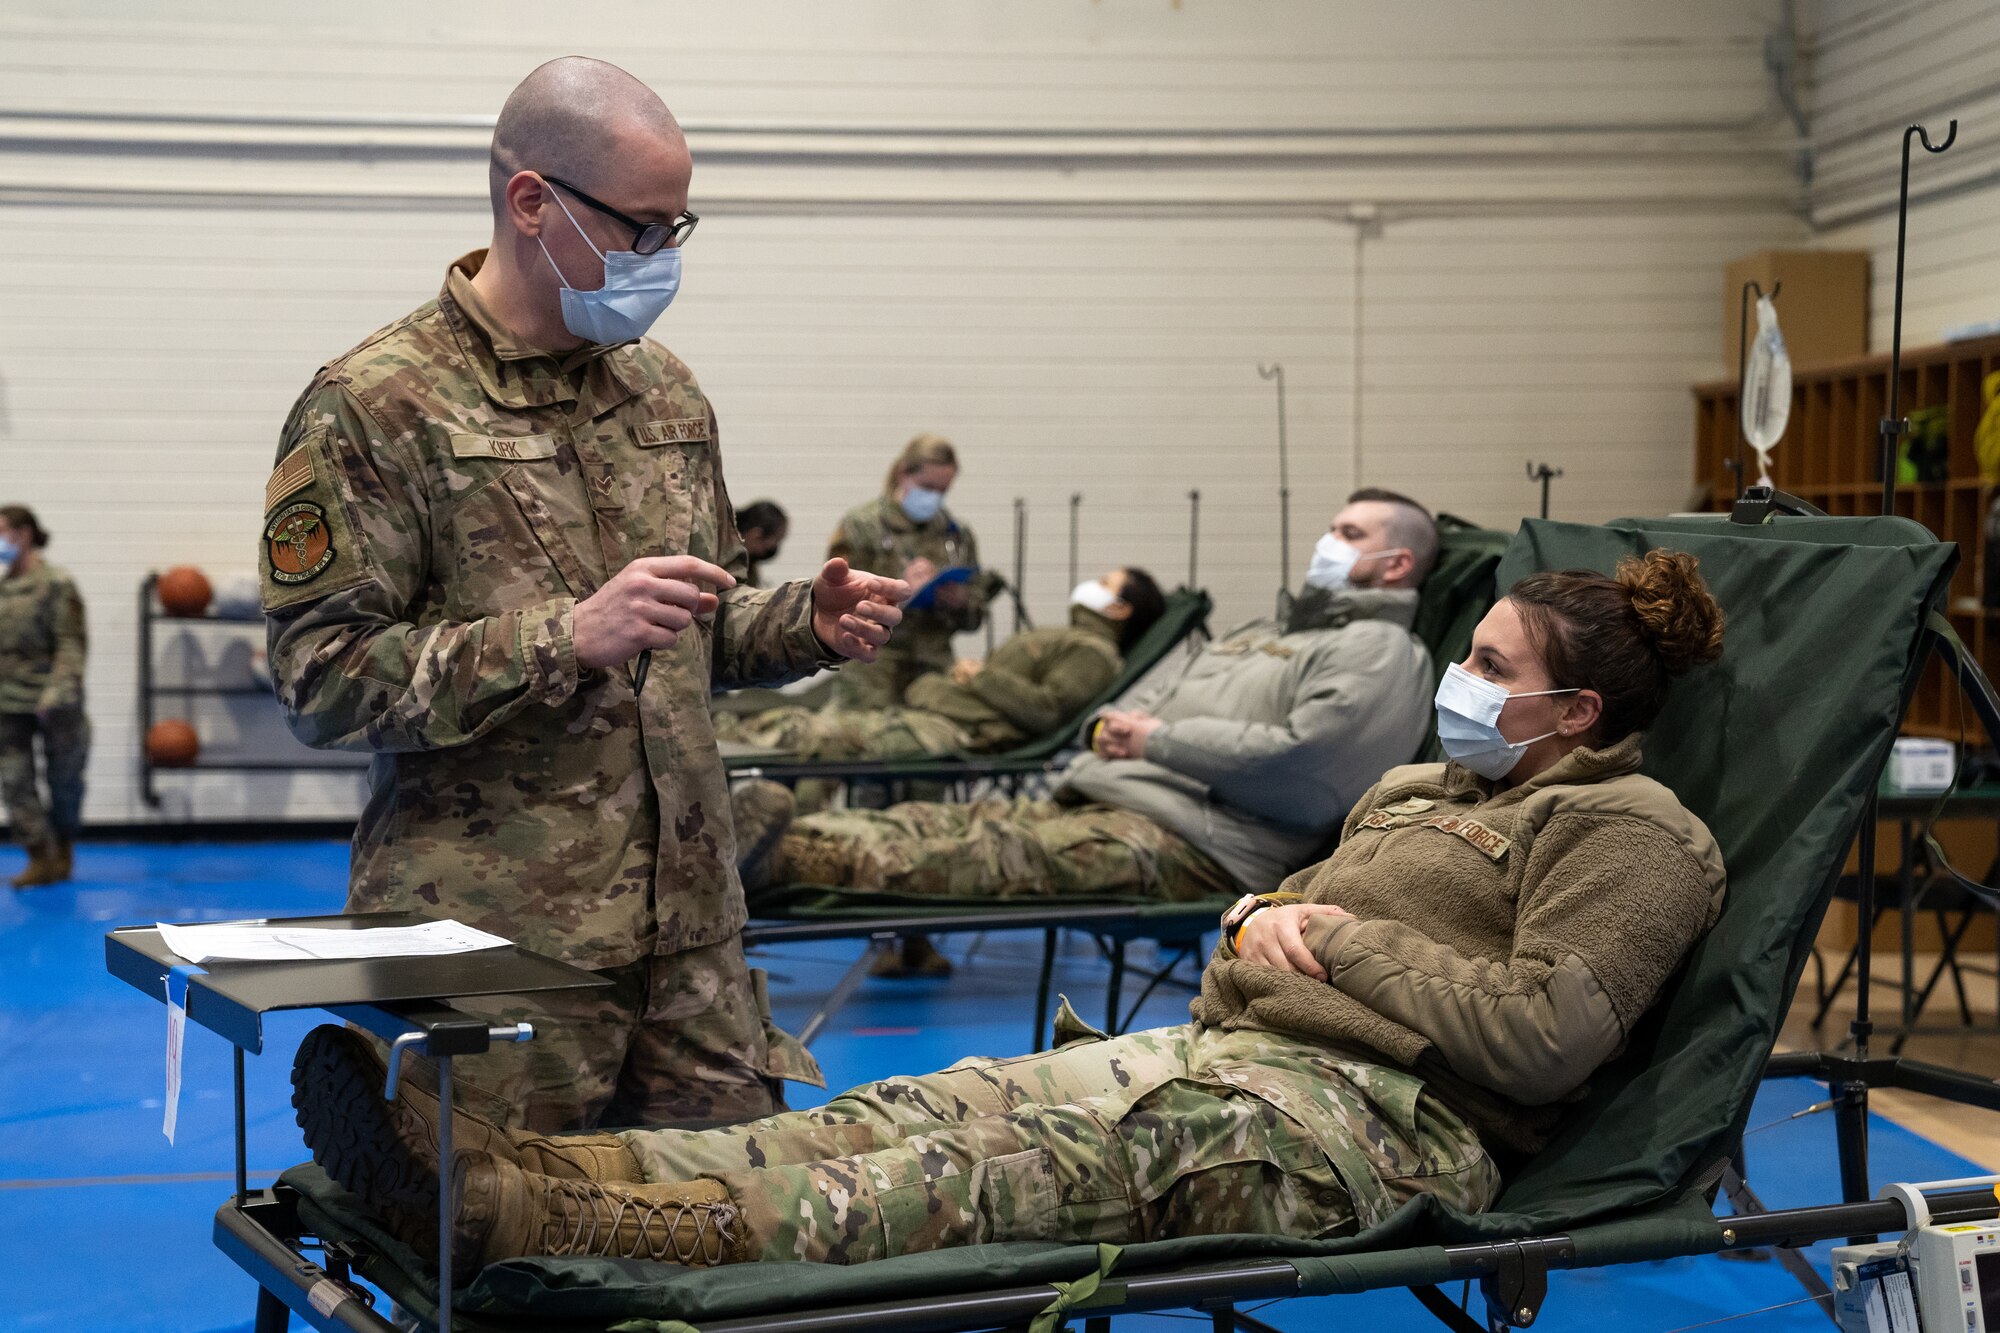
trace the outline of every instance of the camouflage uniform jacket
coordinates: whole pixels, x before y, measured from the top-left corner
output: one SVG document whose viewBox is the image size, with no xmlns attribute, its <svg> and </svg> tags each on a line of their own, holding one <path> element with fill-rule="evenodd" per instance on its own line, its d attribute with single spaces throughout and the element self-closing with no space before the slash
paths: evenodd
<svg viewBox="0 0 2000 1333">
<path fill-rule="evenodd" d="M 1259 1029 L 1365 1048 L 1423 1075 L 1427 1086 L 1498 1146 L 1531 1153 L 1543 1146 L 1565 1107 L 1582 1097 L 1590 1074 L 1616 1054 L 1682 958 L 1719 912 L 1725 874 L 1720 852 L 1707 828 L 1662 785 L 1638 773 L 1640 742 L 1636 735 L 1602 751 L 1580 747 L 1533 779 L 1505 788 L 1452 763 L 1393 768 L 1354 808 L 1334 856 L 1287 879 L 1280 892 L 1285 899 L 1336 904 L 1352 915 L 1307 917 L 1305 941 L 1328 972 L 1327 982 L 1241 961 L 1226 932 L 1206 973 L 1193 1017 L 1210 1026 Z"/>
<path fill-rule="evenodd" d="M 959 685 L 948 674 L 934 673 L 917 678 L 906 695 L 908 706 L 951 718 L 970 732 L 978 749 L 989 751 L 1020 743 L 1063 727 L 1071 718 L 1116 679 L 1120 666 L 1116 623 L 1081 607 L 1072 607 L 1072 626 L 1019 632 L 1000 645 L 967 684 Z"/>
<path fill-rule="evenodd" d="M 83 603 L 74 582 L 65 572 L 40 560 L 33 571 L 0 578 L 0 712 L 21 714 L 60 709 L 79 710 L 83 705 L 83 678 L 87 644 Z"/>
<path fill-rule="evenodd" d="M 846 559 L 853 568 L 898 578 L 907 564 L 920 557 L 930 560 L 939 571 L 958 566 L 980 568 L 976 540 L 971 529 L 955 520 L 945 508 L 921 525 L 908 517 L 895 497 L 884 496 L 856 507 L 842 517 L 829 542 L 828 556 Z M 985 580 L 974 578 L 966 584 L 967 604 L 959 611 L 938 607 L 906 611 L 889 649 L 915 658 L 934 671 L 950 668 L 952 634 L 976 629 L 983 625 L 990 591 Z"/>
<path fill-rule="evenodd" d="M 633 558 L 686 552 L 744 575 L 746 562 L 722 479 L 715 415 L 687 367 L 651 341 L 554 355 L 524 346 L 486 311 L 470 281 L 485 256 L 477 252 L 455 263 L 439 296 L 322 369 L 291 412 L 268 489 L 261 557 L 273 674 L 293 732 L 312 746 L 373 752 L 369 797 L 354 837 L 349 911 L 409 909 L 456 917 L 571 962 L 600 970 L 729 938 L 745 919 L 724 775 L 707 712 L 712 689 L 783 682 L 830 660 L 812 629 L 810 584 L 724 592 L 716 614 L 654 657 L 643 700 L 635 696 L 632 664 L 583 673 L 574 659 L 573 609 Z"/>
</svg>

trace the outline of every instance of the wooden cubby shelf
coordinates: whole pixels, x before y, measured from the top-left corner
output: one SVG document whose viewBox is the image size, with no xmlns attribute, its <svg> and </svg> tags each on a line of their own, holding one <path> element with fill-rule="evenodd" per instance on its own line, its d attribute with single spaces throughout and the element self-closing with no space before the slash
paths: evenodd
<svg viewBox="0 0 2000 1333">
<path fill-rule="evenodd" d="M 1961 557 L 1949 598 L 1949 618 L 1989 675 L 2000 676 L 2000 606 L 1987 607 L 1985 516 L 1998 488 L 1980 476 L 1973 440 L 1983 411 L 1982 386 L 1986 375 L 2000 369 L 2000 336 L 1906 350 L 1902 359 L 1898 410 L 1905 414 L 1928 407 L 1947 407 L 1948 479 L 1899 485 L 1896 512 L 1923 524 L 1941 539 L 1958 543 Z M 1778 487 L 1835 515 L 1874 514 L 1880 509 L 1879 423 L 1887 408 L 1890 358 L 1880 354 L 1796 371 L 1787 431 L 1772 451 L 1771 478 Z M 1694 385 L 1695 481 L 1706 508 L 1727 509 L 1737 488 L 1731 467 L 1738 448 L 1738 385 L 1733 379 Z M 1982 739 L 1977 720 L 1964 713 L 1942 667 L 1934 664 L 1920 685 L 1906 719 L 1904 733 L 1958 741 L 1962 732 L 1975 745 Z M 1744 447 L 1746 480 L 1756 480 L 1755 454 Z"/>
</svg>

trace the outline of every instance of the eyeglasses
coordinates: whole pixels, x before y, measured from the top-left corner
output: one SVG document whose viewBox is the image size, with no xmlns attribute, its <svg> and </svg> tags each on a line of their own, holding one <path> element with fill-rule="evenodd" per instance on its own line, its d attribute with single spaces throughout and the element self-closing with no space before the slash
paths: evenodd
<svg viewBox="0 0 2000 1333">
<path fill-rule="evenodd" d="M 561 179 L 544 174 L 544 179 L 568 192 L 589 207 L 611 218 L 634 231 L 635 236 L 630 248 L 640 255 L 651 255 L 666 247 L 678 247 L 684 245 L 698 223 L 699 217 L 694 212 L 685 210 L 671 223 L 647 223 L 633 218 Z"/>
</svg>

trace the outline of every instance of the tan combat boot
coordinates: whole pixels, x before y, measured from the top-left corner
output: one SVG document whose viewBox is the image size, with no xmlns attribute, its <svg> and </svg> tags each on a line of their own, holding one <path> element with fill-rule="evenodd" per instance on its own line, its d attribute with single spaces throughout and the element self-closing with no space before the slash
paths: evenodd
<svg viewBox="0 0 2000 1333">
<path fill-rule="evenodd" d="M 766 887 L 771 881 L 773 855 L 798 813 L 798 802 L 792 790 L 774 782 L 758 779 L 739 784 L 731 793 L 732 818 L 735 833 L 739 874 L 745 888 L 753 890 Z"/>
<path fill-rule="evenodd" d="M 74 866 L 74 839 L 70 837 L 57 837 L 57 849 L 61 879 L 67 881 L 73 878 Z"/>
<path fill-rule="evenodd" d="M 25 868 L 10 881 L 11 887 L 18 889 L 48 886 L 63 882 L 67 878 L 57 846 L 53 842 L 29 847 L 29 860 Z"/>
<path fill-rule="evenodd" d="M 774 883 L 841 887 L 849 885 L 853 878 L 855 857 L 852 849 L 844 839 L 796 834 L 779 839 L 769 858 L 769 880 Z"/>
<path fill-rule="evenodd" d="M 722 1186 L 710 1180 L 665 1184 L 615 1184 L 562 1180 L 531 1173 L 489 1154 L 456 1153 L 454 1186 L 458 1207 L 454 1247 L 455 1268 L 462 1278 L 495 1261 L 529 1255 L 592 1256 L 648 1259 L 702 1267 L 742 1261 L 747 1255 L 738 1209 Z"/>
<path fill-rule="evenodd" d="M 297 1121 L 317 1162 L 342 1186 L 376 1209 L 435 1214 L 437 1203 L 439 1101 L 405 1079 L 394 1102 L 383 1099 L 387 1068 L 375 1045 L 357 1031 L 336 1025 L 322 1025 L 308 1034 L 295 1059 L 292 1076 Z M 452 1125 L 454 1147 L 494 1155 L 544 1175 L 585 1180 L 638 1178 L 640 1167 L 617 1135 L 549 1136 L 505 1129 L 455 1107 Z"/>
</svg>

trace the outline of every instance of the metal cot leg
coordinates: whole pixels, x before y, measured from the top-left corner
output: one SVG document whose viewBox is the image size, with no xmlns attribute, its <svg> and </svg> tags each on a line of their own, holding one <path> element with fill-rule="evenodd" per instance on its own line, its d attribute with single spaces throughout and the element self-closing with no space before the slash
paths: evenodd
<svg viewBox="0 0 2000 1333">
<path fill-rule="evenodd" d="M 267 1289 L 260 1287 L 258 1291 L 254 1327 L 254 1333 L 287 1333 L 291 1312 L 284 1302 Z"/>
<path fill-rule="evenodd" d="M 1106 1029 L 1113 1035 L 1117 1035 L 1119 1030 L 1119 1012 L 1126 961 L 1126 940 L 1119 939 L 1112 943 L 1110 975 L 1107 985 L 1107 1008 Z"/>
<path fill-rule="evenodd" d="M 1044 951 L 1039 975 L 1030 1049 L 1039 1052 L 1047 1046 L 1048 1014 L 1053 969 L 1058 943 L 1059 933 L 1057 928 L 1051 927 L 1044 931 Z"/>
<path fill-rule="evenodd" d="M 451 1333 L 455 1204 L 453 1196 L 452 1095 L 452 1056 L 442 1055 L 435 1058 L 438 1081 L 439 1118 L 438 1137 L 440 1187 L 439 1228 L 438 1333 Z"/>
</svg>

